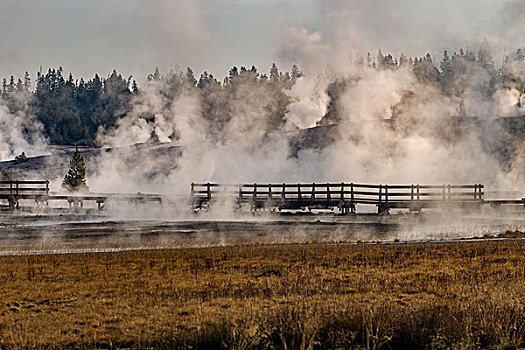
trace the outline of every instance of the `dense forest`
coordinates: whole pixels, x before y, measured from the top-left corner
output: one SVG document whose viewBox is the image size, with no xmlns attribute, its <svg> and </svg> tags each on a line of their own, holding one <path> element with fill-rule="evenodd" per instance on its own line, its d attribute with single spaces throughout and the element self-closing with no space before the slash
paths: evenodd
<svg viewBox="0 0 525 350">
<path fill-rule="evenodd" d="M 219 134 L 234 114 L 251 112 L 242 109 L 236 101 L 249 99 L 256 103 L 263 112 L 269 115 L 265 127 L 267 131 L 277 130 L 285 124 L 288 107 L 293 101 L 288 92 L 303 74 L 295 64 L 289 72 L 281 72 L 274 63 L 268 74 L 260 73 L 254 65 L 250 69 L 233 67 L 224 80 L 220 81 L 211 74 L 205 72 L 197 79 L 190 67 L 183 71 L 171 71 L 162 76 L 158 69 L 148 76 L 144 86 L 140 87 L 132 77 L 125 78 L 115 70 L 105 78 L 95 75 L 91 80 L 75 79 L 72 74 L 65 74 L 62 68 L 50 69 L 45 73 L 39 72 L 34 83 L 28 72 L 21 80 L 12 76 L 2 81 L 1 94 L 1 103 L 9 108 L 11 113 L 23 113 L 33 116 L 42 123 L 46 137 L 54 144 L 97 145 L 97 132 L 102 128 L 108 130 L 115 126 L 118 120 L 132 111 L 134 105 L 147 91 L 149 86 L 157 86 L 166 103 L 172 103 L 174 98 L 184 91 L 199 94 L 202 116 L 214 125 L 213 129 Z M 441 60 L 436 63 L 429 53 L 421 58 L 410 58 L 403 55 L 396 58 L 389 54 L 385 55 L 380 50 L 376 56 L 357 57 L 354 64 L 378 71 L 410 68 L 420 82 L 434 85 L 448 96 L 461 96 L 468 84 L 464 81 L 480 71 L 489 78 L 476 90 L 490 99 L 496 88 L 506 87 L 516 89 L 521 94 L 525 94 L 525 82 L 520 74 L 508 69 L 513 63 L 525 60 L 521 49 L 506 57 L 502 66 L 497 69 L 488 50 L 480 49 L 477 53 L 461 51 L 450 54 L 445 51 Z M 330 99 L 326 115 L 318 124 L 338 123 L 340 117 L 338 103 L 339 97 L 352 82 L 352 77 L 340 76 L 332 79 L 326 91 Z M 150 123 L 156 119 L 155 111 L 144 110 L 140 116 Z M 515 103 L 522 104 L 521 95 Z M 176 139 L 177 135 L 169 135 Z"/>
</svg>

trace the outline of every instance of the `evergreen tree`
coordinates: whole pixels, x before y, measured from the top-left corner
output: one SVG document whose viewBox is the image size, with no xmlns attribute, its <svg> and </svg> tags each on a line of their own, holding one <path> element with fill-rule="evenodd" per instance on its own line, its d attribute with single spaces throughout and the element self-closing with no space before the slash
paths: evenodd
<svg viewBox="0 0 525 350">
<path fill-rule="evenodd" d="M 441 82 L 443 90 L 446 91 L 450 88 L 450 85 L 453 79 L 453 72 L 454 74 L 452 62 L 446 50 L 444 52 L 443 58 L 440 64 L 441 76 Z"/>
<path fill-rule="evenodd" d="M 277 82 L 279 79 L 279 71 L 275 63 L 273 63 L 271 68 L 270 71 L 270 80 L 273 82 Z"/>
<path fill-rule="evenodd" d="M 491 54 L 487 44 L 485 44 L 479 49 L 478 54 L 478 63 L 484 68 L 488 71 L 492 71 L 494 70 L 494 66 Z"/>
<path fill-rule="evenodd" d="M 16 86 L 14 77 L 15 76 L 11 75 L 10 80 L 8 87 L 8 93 L 11 94 L 15 91 Z"/>
<path fill-rule="evenodd" d="M 21 79 L 18 79 L 16 86 L 16 91 L 19 92 L 23 92 L 24 90 L 24 88 L 23 83 Z"/>
<path fill-rule="evenodd" d="M 24 86 L 25 90 L 29 92 L 31 88 L 31 79 L 29 74 L 28 71 L 26 71 L 24 77 Z"/>
<path fill-rule="evenodd" d="M 239 76 L 238 69 L 236 66 L 234 66 L 230 69 L 228 77 L 225 78 L 224 86 L 225 85 L 234 85 L 237 81 Z"/>
<path fill-rule="evenodd" d="M 86 183 L 86 175 L 85 162 L 83 157 L 76 146 L 76 148 L 71 161 L 70 162 L 70 168 L 67 174 L 66 174 L 62 183 L 62 188 L 72 192 L 83 192 L 90 191 Z"/>
<path fill-rule="evenodd" d="M 292 67 L 291 73 L 291 77 L 293 81 L 297 80 L 298 78 L 302 77 L 303 73 L 300 70 L 297 65 L 294 64 Z"/>
<path fill-rule="evenodd" d="M 419 80 L 425 82 L 434 83 L 439 81 L 440 77 L 440 73 L 438 69 L 434 65 L 431 57 L 428 52 L 423 58 L 419 59 L 416 57 L 414 61 L 413 68 L 414 73 Z"/>
<path fill-rule="evenodd" d="M 397 64 L 395 63 L 393 58 L 392 55 L 388 54 L 389 55 L 383 56 L 381 63 L 380 61 L 380 67 L 384 69 L 388 69 L 392 70 L 396 68 L 397 66 Z"/>
<path fill-rule="evenodd" d="M 136 81 L 135 78 L 132 83 L 132 93 L 135 95 L 139 93 L 139 89 Z"/>
<path fill-rule="evenodd" d="M 157 81 L 161 80 L 161 77 L 160 72 L 158 66 L 155 68 L 155 72 L 153 74 L 149 74 L 147 78 L 148 81 Z"/>
<path fill-rule="evenodd" d="M 191 68 L 189 67 L 187 67 L 186 73 L 185 77 L 186 77 L 187 82 L 193 86 L 196 86 L 197 82 L 196 78 L 195 80 L 194 74 Z"/>
<path fill-rule="evenodd" d="M 383 68 L 382 65 L 384 56 L 383 56 L 381 48 L 380 50 L 379 48 L 378 53 L 376 58 L 377 66 L 376 64 L 377 69 L 379 69 Z"/>
<path fill-rule="evenodd" d="M 8 89 L 7 80 L 4 78 L 2 81 L 2 89 L 1 94 L 3 98 L 6 98 L 8 94 Z"/>
</svg>

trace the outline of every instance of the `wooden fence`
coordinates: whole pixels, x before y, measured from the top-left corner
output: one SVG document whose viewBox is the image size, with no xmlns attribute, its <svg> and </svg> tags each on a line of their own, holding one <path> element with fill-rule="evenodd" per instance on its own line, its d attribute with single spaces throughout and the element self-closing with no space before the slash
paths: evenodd
<svg viewBox="0 0 525 350">
<path fill-rule="evenodd" d="M 7 199 L 10 211 L 19 207 L 19 201 L 22 199 L 34 199 L 37 203 L 46 201 L 49 194 L 49 180 L 14 180 L 12 181 L 0 181 L 0 199 Z"/>
<path fill-rule="evenodd" d="M 229 201 L 240 207 L 248 204 L 251 210 L 263 209 L 331 209 L 338 208 L 343 214 L 355 212 L 358 204 L 376 205 L 379 213 L 383 213 L 395 208 L 405 208 L 411 211 L 419 211 L 423 208 L 427 208 L 447 206 L 476 206 L 483 203 L 483 184 L 461 185 L 424 185 L 414 184 L 410 185 L 364 184 L 345 183 L 335 183 L 257 184 L 240 184 L 192 183 L 190 194 L 194 209 L 201 209 L 206 208 L 218 201 Z"/>
<path fill-rule="evenodd" d="M 85 202 L 90 201 L 96 203 L 99 210 L 105 209 L 105 205 L 108 201 L 119 202 L 133 202 L 137 203 L 152 202 L 162 203 L 162 196 L 155 194 L 143 194 L 139 193 L 135 194 L 117 193 L 72 193 L 50 192 L 48 180 L 15 180 L 11 181 L 0 181 L 0 200 L 7 200 L 9 209 L 10 210 L 20 209 L 20 200 L 34 200 L 37 206 L 49 206 L 49 201 L 68 201 L 68 208 L 82 208 Z"/>
</svg>

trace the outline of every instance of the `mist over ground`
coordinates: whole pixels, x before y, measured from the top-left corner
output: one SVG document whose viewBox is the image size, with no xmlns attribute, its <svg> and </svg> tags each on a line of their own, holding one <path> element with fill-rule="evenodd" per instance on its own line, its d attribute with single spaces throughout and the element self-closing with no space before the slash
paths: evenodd
<svg viewBox="0 0 525 350">
<path fill-rule="evenodd" d="M 525 189 L 524 96 L 525 62 L 518 33 L 524 11 L 519 1 L 498 2 L 496 10 L 488 10 L 495 2 L 451 4 L 427 2 L 412 6 L 406 2 L 313 2 L 318 14 L 311 23 L 290 19 L 281 38 L 274 46 L 275 60 L 292 68 L 287 72 L 274 64 L 267 73 L 250 65 L 233 67 L 222 81 L 206 71 L 196 77 L 191 69 L 178 69 L 176 63 L 192 61 L 185 58 L 149 75 L 145 82 L 137 84 L 132 77 L 127 79 L 115 71 L 106 78 L 84 81 L 76 80 L 59 69 L 40 74 L 32 84 L 20 81 L 16 88 L 6 81 L 3 93 L 0 121 L 6 131 L 2 134 L 0 152 L 3 160 L 12 159 L 24 151 L 29 157 L 50 153 L 49 144 L 57 140 L 85 143 L 113 150 L 90 153 L 88 164 L 88 183 L 93 192 L 156 192 L 169 195 L 188 194 L 190 182 L 306 182 L 349 181 L 365 183 L 482 183 L 493 189 Z M 171 3 L 160 1 L 153 4 L 139 3 L 135 15 L 147 18 L 148 27 L 157 20 L 155 45 L 162 46 L 164 58 L 174 57 L 170 42 L 180 43 L 200 67 L 203 58 L 196 53 L 215 49 L 218 43 L 210 31 L 200 2 L 182 1 Z M 88 113 L 79 106 L 74 117 L 64 110 L 63 90 L 70 91 L 77 104 L 80 90 L 94 93 L 99 106 L 113 105 L 112 109 L 94 109 Z M 169 144 L 178 148 L 177 152 L 157 152 L 134 159 L 134 153 L 118 151 L 136 143 L 150 145 Z M 78 130 L 84 120 L 91 120 L 88 132 L 76 135 L 63 130 Z M 454 25 L 450 26 L 434 13 L 455 15 Z M 479 17 L 472 19 L 468 15 L 472 6 L 479 6 Z M 7 170 L 10 177 L 25 176 L 14 167 Z M 177 13 L 179 4 L 187 15 L 180 22 Z M 32 177 L 46 173 L 43 167 L 34 169 Z M 60 168 L 55 157 L 46 167 Z M 50 178 L 57 188 L 62 177 Z M 502 39 L 508 46 L 500 52 Z M 315 127 L 306 134 L 302 130 Z"/>
</svg>

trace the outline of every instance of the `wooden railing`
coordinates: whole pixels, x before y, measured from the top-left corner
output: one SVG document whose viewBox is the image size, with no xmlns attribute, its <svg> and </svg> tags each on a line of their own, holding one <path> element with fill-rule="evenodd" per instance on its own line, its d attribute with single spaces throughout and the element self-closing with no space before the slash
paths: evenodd
<svg viewBox="0 0 525 350">
<path fill-rule="evenodd" d="M 19 205 L 19 200 L 24 199 L 33 199 L 37 201 L 46 201 L 49 195 L 49 180 L 11 180 L 7 181 L 0 181 L 0 199 L 8 199 L 9 209 L 16 209 Z"/>
<path fill-rule="evenodd" d="M 285 183 L 281 184 L 273 183 L 261 184 L 257 183 L 245 184 L 191 183 L 190 195 L 194 208 L 204 208 L 219 200 L 232 201 L 239 206 L 249 204 L 251 209 L 267 208 L 288 209 L 299 209 L 310 208 L 325 209 L 337 207 L 344 213 L 355 212 L 356 204 L 364 204 L 377 205 L 379 213 L 386 212 L 392 208 L 406 208 L 419 211 L 423 208 L 454 204 L 459 205 L 478 204 L 483 202 L 483 185 L 479 184 L 465 185 L 425 185 L 413 184 L 409 185 L 363 184 L 343 183 L 299 183 L 293 184 Z"/>
<path fill-rule="evenodd" d="M 3 195 L 7 194 L 14 195 L 40 195 L 49 193 L 49 180 L 10 180 L 8 181 L 0 181 L 0 194 Z"/>
<path fill-rule="evenodd" d="M 107 202 L 125 202 L 144 203 L 155 202 L 162 203 L 162 196 L 155 194 L 145 194 L 139 193 L 135 194 L 125 193 L 77 193 L 55 192 L 50 192 L 48 180 L 15 180 L 11 181 L 0 181 L 0 200 L 7 200 L 9 206 L 9 210 L 20 209 L 20 200 L 35 200 L 37 206 L 49 206 L 49 201 L 68 201 L 68 208 L 83 208 L 85 202 L 91 201 L 97 204 L 98 209 L 104 209 Z"/>
</svg>

